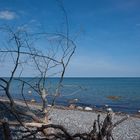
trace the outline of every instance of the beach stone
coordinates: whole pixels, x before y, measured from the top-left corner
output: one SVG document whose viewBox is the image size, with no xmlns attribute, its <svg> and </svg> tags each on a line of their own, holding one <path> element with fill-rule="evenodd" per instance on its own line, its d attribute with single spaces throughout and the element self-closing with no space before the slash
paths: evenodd
<svg viewBox="0 0 140 140">
<path fill-rule="evenodd" d="M 49 104 L 46 106 L 50 107 L 53 106 Z"/>
<path fill-rule="evenodd" d="M 67 117 L 65 120 L 65 123 L 69 123 L 70 121 Z"/>
<path fill-rule="evenodd" d="M 110 106 L 106 104 L 105 103 L 104 107 L 107 108 Z"/>
<path fill-rule="evenodd" d="M 76 98 L 75 99 L 71 99 L 67 102 L 70 104 L 73 104 L 77 102 L 79 100 Z"/>
<path fill-rule="evenodd" d="M 107 108 L 106 111 L 109 112 L 113 112 L 112 108 Z"/>
<path fill-rule="evenodd" d="M 85 107 L 84 111 L 85 110 L 87 111 L 91 111 L 94 110 L 90 107 Z"/>
<path fill-rule="evenodd" d="M 27 92 L 30 94 L 33 92 L 30 90 Z"/>
<path fill-rule="evenodd" d="M 36 102 L 33 98 L 31 101 L 31 103 L 35 103 Z"/>
<path fill-rule="evenodd" d="M 93 108 L 98 108 L 95 106 L 93 106 Z"/>
<path fill-rule="evenodd" d="M 44 133 L 48 134 L 52 134 L 56 131 L 55 130 L 54 128 L 48 128 L 43 130 L 46 132 Z"/>
<path fill-rule="evenodd" d="M 71 109 L 75 109 L 76 107 L 76 105 L 72 104 L 70 104 L 69 107 Z"/>
<path fill-rule="evenodd" d="M 81 110 L 83 110 L 83 107 L 79 106 L 77 106 L 76 109 Z"/>
</svg>

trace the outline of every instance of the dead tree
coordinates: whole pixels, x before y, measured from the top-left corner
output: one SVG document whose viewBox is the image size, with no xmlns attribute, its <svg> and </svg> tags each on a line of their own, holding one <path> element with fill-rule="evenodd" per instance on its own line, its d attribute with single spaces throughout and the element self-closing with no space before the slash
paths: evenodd
<svg viewBox="0 0 140 140">
<path fill-rule="evenodd" d="M 2 32 L 6 32 L 8 34 L 7 38 L 9 38 L 8 43 L 9 47 L 1 47 L 0 52 L 1 60 L 2 58 L 5 62 L 9 60 L 9 56 L 13 62 L 9 74 L 9 78 L 6 78 L 0 77 L 0 88 L 5 94 L 9 100 L 10 104 L 10 106 L 6 106 L 12 113 L 23 126 L 21 119 L 20 121 L 21 115 L 28 116 L 30 116 L 34 121 L 42 123 L 42 120 L 31 111 L 25 98 L 24 93 L 25 86 L 27 86 L 40 96 L 42 100 L 42 111 L 44 111 L 46 106 L 46 95 L 47 97 L 46 90 L 47 92 L 45 85 L 47 77 L 58 74 L 59 72 L 60 77 L 60 79 L 56 87 L 56 91 L 54 94 L 54 99 L 52 104 L 54 104 L 55 99 L 60 93 L 60 89 L 62 85 L 63 77 L 69 62 L 71 58 L 75 51 L 76 46 L 73 41 L 66 36 L 62 34 L 51 33 L 42 33 L 30 34 L 25 30 L 19 30 L 21 29 L 15 30 L 12 29 L 8 26 L 6 26 L 2 28 Z M 11 90 L 12 88 L 12 83 L 15 79 L 16 80 L 21 84 L 20 91 L 25 102 L 27 108 L 29 109 L 25 111 L 25 112 L 18 109 L 16 104 L 12 96 Z M 55 52 L 53 49 L 52 53 L 46 53 L 46 54 L 37 48 L 32 45 L 36 42 L 35 41 L 34 37 L 39 35 L 39 38 L 44 37 L 45 37 L 47 41 L 52 42 L 57 46 Z M 23 68 L 27 65 L 31 65 L 31 67 L 35 66 L 37 75 L 36 74 L 35 78 L 37 77 L 38 82 L 35 83 L 37 84 L 31 84 L 33 83 L 22 79 L 22 73 L 24 72 L 25 68 Z M 54 72 L 49 75 L 49 71 L 53 71 L 51 70 L 56 69 L 58 72 Z M 50 40 L 50 38 L 54 37 L 54 35 L 56 39 Z M 58 51 L 59 49 L 60 53 L 59 55 Z M 31 42 L 34 41 L 33 43 Z"/>
<path fill-rule="evenodd" d="M 49 33 L 45 32 L 37 33 L 29 33 L 26 29 L 20 28 L 14 29 L 9 26 L 5 26 L 0 28 L 2 32 L 6 34 L 6 39 L 8 39 L 5 46 L 0 49 L 0 56 L 1 62 L 5 61 L 5 63 L 10 60 L 12 65 L 9 70 L 9 74 L 7 78 L 0 77 L 0 90 L 6 95 L 9 100 L 10 105 L 2 103 L 6 109 L 10 111 L 11 114 L 15 116 L 18 122 L 19 121 L 21 125 L 25 127 L 21 120 L 21 116 L 27 116 L 31 118 L 35 122 L 43 123 L 43 120 L 33 112 L 30 108 L 26 99 L 25 94 L 27 87 L 31 89 L 34 94 L 38 94 L 42 102 L 42 111 L 45 112 L 47 101 L 46 95 L 50 94 L 46 86 L 46 82 L 48 77 L 52 76 L 59 75 L 59 80 L 55 88 L 53 95 L 53 100 L 52 105 L 54 105 L 56 97 L 58 97 L 61 93 L 61 89 L 64 75 L 71 58 L 75 52 L 76 46 L 74 42 L 69 38 L 69 34 L 68 19 L 67 14 L 62 4 L 60 4 L 65 17 L 66 29 L 66 33 Z M 26 110 L 21 111 L 12 96 L 11 88 L 12 90 L 12 84 L 14 80 L 18 81 L 19 85 L 20 85 L 19 90 L 20 93 L 26 106 Z M 33 79 L 35 79 L 36 83 L 33 83 L 32 80 L 28 81 L 22 78 L 22 74 L 28 69 L 26 68 L 33 68 L 36 73 Z M 50 47 L 46 46 L 46 48 L 42 51 L 39 46 L 36 46 L 36 42 L 43 38 Z M 47 115 L 43 113 L 44 117 Z"/>
<path fill-rule="evenodd" d="M 108 113 L 105 119 L 104 118 L 103 124 L 100 120 L 100 115 L 97 116 L 97 120 L 94 121 L 92 130 L 89 132 L 83 133 L 79 133 L 73 134 L 73 135 L 68 132 L 67 129 L 60 125 L 52 124 L 38 126 L 35 130 L 30 133 L 27 132 L 29 131 L 24 132 L 24 134 L 21 139 L 31 139 L 34 135 L 38 135 L 39 131 L 40 132 L 43 134 L 42 136 L 41 140 L 45 139 L 50 140 L 61 140 L 59 139 L 66 140 L 99 140 L 114 140 L 112 133 L 112 131 L 114 128 L 115 127 L 124 121 L 128 119 L 128 116 L 125 117 L 115 123 L 112 122 L 112 118 L 111 114 Z M 53 132 L 49 132 L 48 129 L 51 129 L 49 128 L 53 129 Z M 45 129 L 48 133 L 42 133 L 44 132 Z"/>
</svg>

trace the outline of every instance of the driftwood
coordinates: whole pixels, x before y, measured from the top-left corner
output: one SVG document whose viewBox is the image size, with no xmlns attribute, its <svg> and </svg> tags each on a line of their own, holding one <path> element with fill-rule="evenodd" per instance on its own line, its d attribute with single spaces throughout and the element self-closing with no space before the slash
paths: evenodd
<svg viewBox="0 0 140 140">
<path fill-rule="evenodd" d="M 12 140 L 11 132 L 9 126 L 8 120 L 4 119 L 2 122 L 3 132 L 3 139 L 6 140 Z"/>
<path fill-rule="evenodd" d="M 83 134 L 78 133 L 71 135 L 64 127 L 60 125 L 52 124 L 34 123 L 36 122 L 28 123 L 23 123 L 26 127 L 31 128 L 33 127 L 37 129 L 33 130 L 30 129 L 30 131 L 26 130 L 27 131 L 22 131 L 22 134 L 21 139 L 30 139 L 34 137 L 32 136 L 37 136 L 39 132 L 40 134 L 41 132 L 41 140 L 45 139 L 46 140 L 61 140 L 59 139 L 66 140 L 75 140 L 79 139 L 84 140 L 114 140 L 113 138 L 112 131 L 114 127 L 115 127 L 124 121 L 129 117 L 127 116 L 125 117 L 113 124 L 112 119 L 112 114 L 108 113 L 106 117 L 103 122 L 102 124 L 100 120 L 100 115 L 97 116 L 97 120 L 94 121 L 92 130 L 88 133 L 81 133 Z M 5 133 L 8 138 L 9 138 L 8 140 L 11 140 L 12 138 L 10 139 L 10 130 L 7 126 L 7 123 L 6 124 L 4 123 L 6 122 L 1 121 L 2 125 L 3 124 L 5 124 L 6 129 Z M 20 123 L 18 122 L 9 122 L 8 125 L 20 125 Z M 50 129 L 54 131 L 49 131 Z"/>
</svg>

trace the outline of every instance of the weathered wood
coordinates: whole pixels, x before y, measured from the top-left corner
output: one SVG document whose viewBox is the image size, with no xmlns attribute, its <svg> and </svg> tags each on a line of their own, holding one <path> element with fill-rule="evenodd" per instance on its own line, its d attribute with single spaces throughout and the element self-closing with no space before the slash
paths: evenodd
<svg viewBox="0 0 140 140">
<path fill-rule="evenodd" d="M 5 120 L 2 122 L 3 130 L 3 139 L 6 140 L 12 140 L 11 132 L 9 126 L 9 124 L 7 120 Z"/>
<path fill-rule="evenodd" d="M 66 139 L 72 140 L 76 140 L 74 139 L 80 138 L 82 140 L 114 140 L 113 138 L 112 131 L 114 127 L 115 127 L 124 121 L 129 117 L 127 116 L 125 117 L 113 124 L 112 120 L 112 116 L 109 112 L 103 122 L 102 124 L 100 120 L 100 115 L 98 115 L 97 120 L 94 121 L 92 130 L 88 133 L 81 133 L 83 134 L 77 133 L 73 135 L 69 134 L 69 133 L 63 126 L 59 125 L 52 124 L 46 123 L 48 124 L 43 123 L 39 123 L 33 122 L 29 123 L 23 122 L 24 125 L 29 128 L 32 127 L 36 127 L 36 130 L 32 131 L 27 134 L 25 133 L 22 139 L 27 139 L 34 135 L 35 135 L 39 132 L 42 132 L 43 136 L 47 139 L 52 139 L 53 137 L 53 140 L 61 139 L 68 140 Z M 10 132 L 9 127 L 5 126 L 7 130 L 3 129 L 7 132 L 4 133 L 8 135 L 5 136 L 8 136 L 7 140 L 11 140 L 10 137 Z M 18 122 L 8 122 L 9 124 L 7 125 L 19 125 L 20 127 L 20 123 Z M 1 124 L 2 124 L 6 123 L 2 120 L 0 120 Z M 49 129 L 52 130 L 54 131 L 49 131 Z"/>
</svg>

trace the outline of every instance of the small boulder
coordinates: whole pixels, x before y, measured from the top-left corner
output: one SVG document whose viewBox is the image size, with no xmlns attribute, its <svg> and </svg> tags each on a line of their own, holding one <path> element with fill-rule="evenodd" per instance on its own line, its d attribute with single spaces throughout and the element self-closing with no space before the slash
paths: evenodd
<svg viewBox="0 0 140 140">
<path fill-rule="evenodd" d="M 32 91 L 30 90 L 27 92 L 30 94 L 32 94 Z"/>
<path fill-rule="evenodd" d="M 50 104 L 47 105 L 48 107 L 52 107 L 52 105 Z"/>
<path fill-rule="evenodd" d="M 69 107 L 71 109 L 75 109 L 76 107 L 76 105 L 72 104 L 70 104 Z"/>
<path fill-rule="evenodd" d="M 33 100 L 32 98 L 31 103 L 35 103 L 36 102 L 34 98 Z"/>
<path fill-rule="evenodd" d="M 76 98 L 74 99 L 72 99 L 68 100 L 69 105 L 70 104 L 73 104 L 78 102 L 78 99 Z"/>
<path fill-rule="evenodd" d="M 109 112 L 113 112 L 112 108 L 107 108 L 106 111 Z"/>
<path fill-rule="evenodd" d="M 77 106 L 76 109 L 81 110 L 83 110 L 83 107 L 79 106 Z"/>
<path fill-rule="evenodd" d="M 104 107 L 107 108 L 110 106 L 106 104 L 105 103 Z"/>
<path fill-rule="evenodd" d="M 92 108 L 90 107 L 85 107 L 84 110 L 88 111 L 92 111 Z"/>
</svg>

